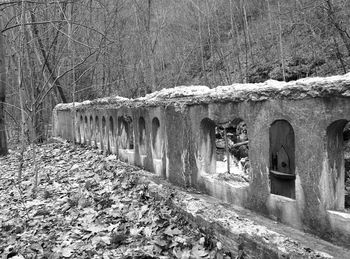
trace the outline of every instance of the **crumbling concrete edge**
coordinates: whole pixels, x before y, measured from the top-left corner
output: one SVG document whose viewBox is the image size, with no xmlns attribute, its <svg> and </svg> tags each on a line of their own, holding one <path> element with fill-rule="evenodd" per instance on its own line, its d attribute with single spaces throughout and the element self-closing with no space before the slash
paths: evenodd
<svg viewBox="0 0 350 259">
<path fill-rule="evenodd" d="M 215 103 L 225 103 L 229 102 L 238 103 L 246 101 L 256 102 L 260 102 L 272 99 L 281 99 L 300 100 L 310 98 L 332 98 L 336 97 L 343 98 L 350 98 L 350 73 L 338 76 L 305 78 L 295 81 L 283 82 L 272 80 L 268 80 L 262 83 L 235 84 L 223 86 L 217 86 L 211 89 L 205 86 L 179 86 L 172 88 L 163 89 L 135 99 L 130 99 L 118 96 L 100 98 L 81 102 L 75 102 L 74 106 L 77 111 L 81 111 L 101 109 L 117 109 L 121 107 L 132 108 L 166 106 L 172 105 L 180 110 L 185 106 Z M 67 103 L 63 104 L 58 104 L 55 109 L 60 111 L 73 109 L 73 103 Z"/>
<path fill-rule="evenodd" d="M 255 217 L 247 218 L 245 213 L 241 213 L 241 208 L 234 210 L 232 206 L 223 204 L 219 200 L 204 194 L 192 192 L 170 184 L 164 180 L 157 177 L 148 172 L 142 170 L 137 172 L 143 176 L 139 180 L 147 184 L 150 195 L 157 199 L 166 199 L 168 205 L 178 212 L 190 223 L 197 228 L 221 242 L 225 251 L 229 251 L 233 254 L 246 255 L 241 258 L 279 258 L 283 259 L 316 258 L 337 258 L 341 259 L 350 257 L 350 251 L 327 242 L 308 234 L 283 225 L 279 225 L 280 231 L 271 230 L 270 228 L 258 223 L 251 219 Z M 293 233 L 298 233 L 296 239 Z M 266 218 L 265 221 L 272 221 Z"/>
</svg>

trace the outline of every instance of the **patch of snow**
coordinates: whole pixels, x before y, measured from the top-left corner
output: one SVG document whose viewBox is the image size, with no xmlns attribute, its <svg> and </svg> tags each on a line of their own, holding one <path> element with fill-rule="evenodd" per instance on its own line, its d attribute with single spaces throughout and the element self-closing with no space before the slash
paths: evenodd
<svg viewBox="0 0 350 259">
<path fill-rule="evenodd" d="M 111 97 L 105 97 L 96 99 L 92 102 L 100 103 L 103 104 L 101 103 L 117 102 L 127 101 L 130 100 L 130 99 L 119 96 L 115 96 Z"/>
<path fill-rule="evenodd" d="M 178 87 L 170 88 L 165 88 L 159 91 L 148 94 L 144 97 L 139 98 L 136 100 L 145 100 L 168 99 L 174 98 L 189 97 L 193 96 L 204 95 L 210 93 L 210 88 L 206 86 L 176 86 Z"/>
<path fill-rule="evenodd" d="M 118 96 L 101 98 L 90 101 L 85 101 L 81 103 L 76 102 L 74 107 L 79 108 L 89 105 L 100 104 L 122 104 L 128 101 L 135 104 L 139 103 L 146 104 L 153 104 L 158 101 L 164 101 L 173 99 L 188 98 L 188 103 L 198 98 L 198 100 L 209 98 L 206 100 L 225 99 L 236 101 L 253 100 L 251 101 L 262 100 L 275 97 L 274 95 L 300 99 L 308 97 L 315 97 L 320 96 L 325 93 L 339 92 L 339 94 L 346 97 L 350 96 L 350 73 L 328 77 L 316 77 L 300 79 L 296 81 L 284 82 L 273 80 L 268 80 L 262 83 L 252 84 L 254 83 L 236 84 L 221 86 L 211 89 L 209 87 L 200 85 L 196 86 L 179 86 L 172 88 L 165 88 L 159 91 L 148 94 L 146 96 L 135 99 L 130 99 Z M 68 110 L 73 108 L 73 103 L 67 104 L 59 104 L 54 108 L 57 110 Z"/>
</svg>

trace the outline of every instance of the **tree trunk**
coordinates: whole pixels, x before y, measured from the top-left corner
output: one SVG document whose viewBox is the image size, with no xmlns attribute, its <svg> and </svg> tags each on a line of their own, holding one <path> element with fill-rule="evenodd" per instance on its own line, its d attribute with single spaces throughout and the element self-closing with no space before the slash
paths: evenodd
<svg viewBox="0 0 350 259">
<path fill-rule="evenodd" d="M 345 63 L 342 57 L 342 54 L 339 48 L 338 42 L 336 40 L 334 36 L 333 35 L 333 40 L 337 56 L 338 59 L 345 75 L 347 72 Z"/>
<path fill-rule="evenodd" d="M 60 81 L 56 75 L 54 68 L 52 68 L 50 62 L 49 63 L 49 58 L 41 38 L 37 27 L 35 23 L 36 22 L 36 18 L 34 13 L 32 12 L 30 13 L 31 17 L 31 22 L 34 23 L 32 27 L 33 35 L 37 40 L 39 47 L 40 52 L 44 61 L 43 62 L 43 63 L 46 68 L 48 72 L 48 77 L 56 87 L 63 103 L 67 103 L 67 100 L 65 95 L 61 84 Z"/>
<path fill-rule="evenodd" d="M 244 83 L 243 74 L 240 58 L 241 49 L 240 44 L 240 36 L 238 32 L 237 22 L 234 22 L 235 20 L 232 0 L 229 1 L 230 5 L 230 13 L 231 27 L 232 47 L 232 56 L 233 54 L 232 61 L 232 69 L 234 72 L 234 57 L 236 56 L 240 79 L 240 83 Z M 236 54 L 236 48 L 238 48 L 238 53 Z M 235 40 L 232 39 L 236 38 L 235 39 Z"/>
<path fill-rule="evenodd" d="M 347 31 L 346 27 L 344 28 L 343 24 L 344 22 L 337 17 L 336 12 L 334 8 L 333 4 L 331 0 L 326 0 L 328 16 L 328 20 L 329 19 L 331 24 L 335 27 L 339 34 L 339 35 L 343 42 L 347 50 L 348 54 L 349 56 L 350 54 L 350 36 L 348 32 Z"/>
<path fill-rule="evenodd" d="M 267 2 L 268 19 L 268 22 L 271 36 L 271 38 L 273 34 L 272 31 L 272 24 L 271 11 L 270 4 L 269 0 L 266 0 Z"/>
<path fill-rule="evenodd" d="M 75 75 L 75 71 L 74 67 L 75 61 L 75 53 L 73 39 L 73 24 L 72 19 L 73 21 L 74 7 L 74 2 L 72 2 L 70 8 L 70 18 L 68 24 L 68 33 L 69 37 L 68 42 L 68 50 L 70 54 L 70 61 L 72 69 L 72 79 L 71 77 L 72 83 L 72 101 L 73 105 L 72 114 L 71 113 L 73 123 L 72 140 L 73 144 L 75 144 L 75 130 L 77 126 L 76 116 L 75 97 L 76 88 Z M 103 90 L 105 86 L 104 87 L 105 82 L 103 82 Z M 103 69 L 103 74 L 105 71 L 105 69 Z"/>
<path fill-rule="evenodd" d="M 199 0 L 198 1 L 197 3 L 198 7 L 198 24 L 199 32 L 198 30 L 199 36 L 200 51 L 201 61 L 201 72 L 204 77 L 205 84 L 208 85 L 209 85 L 207 76 L 206 72 L 206 68 L 204 58 L 204 49 L 202 35 L 202 25 L 201 14 L 202 16 L 200 9 L 200 4 Z"/>
<path fill-rule="evenodd" d="M 212 65 L 211 69 L 212 75 L 212 82 L 209 82 L 209 85 L 207 86 L 211 87 L 215 85 L 215 81 L 216 81 L 215 77 L 216 73 L 215 68 L 215 59 L 213 49 L 213 43 L 212 32 L 211 30 L 209 17 L 210 9 L 208 0 L 206 0 L 207 15 L 206 19 L 207 25 L 209 46 L 210 50 L 210 57 Z"/>
<path fill-rule="evenodd" d="M 147 20 L 148 21 L 147 30 L 148 46 L 149 56 L 150 72 L 151 86 L 152 92 L 155 92 L 157 90 L 156 85 L 156 80 L 155 61 L 155 47 L 156 42 L 154 43 L 153 44 L 152 35 L 151 25 L 152 13 L 152 0 L 148 0 L 148 15 Z"/>
<path fill-rule="evenodd" d="M 6 92 L 6 76 L 5 63 L 5 59 L 3 37 L 2 33 L 0 31 L 0 156 L 4 156 L 8 153 L 7 144 L 6 132 L 5 127 L 4 107 Z M 2 24 L 0 19 L 0 29 L 2 28 Z"/>
<path fill-rule="evenodd" d="M 279 29 L 279 38 L 280 54 L 280 58 L 282 67 L 282 71 L 283 81 L 286 81 L 285 65 L 284 56 L 283 44 L 282 33 L 281 15 L 280 0 L 277 1 L 278 6 L 278 10 L 279 14 L 278 13 Z"/>
<path fill-rule="evenodd" d="M 21 16 L 20 20 L 21 24 L 20 31 L 20 50 L 18 56 L 18 79 L 19 93 L 19 97 L 21 116 L 21 149 L 19 158 L 18 179 L 19 184 L 22 179 L 22 174 L 24 162 L 24 154 L 26 146 L 26 140 L 25 136 L 26 130 L 26 114 L 24 102 L 25 102 L 25 89 L 23 77 L 24 71 L 24 59 L 25 37 L 25 2 L 26 1 L 22 0 L 21 7 Z"/>
</svg>

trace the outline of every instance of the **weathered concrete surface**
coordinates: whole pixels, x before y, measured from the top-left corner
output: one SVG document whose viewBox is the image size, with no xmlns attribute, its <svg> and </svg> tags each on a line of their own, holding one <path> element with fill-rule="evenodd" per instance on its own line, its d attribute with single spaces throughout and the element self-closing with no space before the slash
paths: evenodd
<svg viewBox="0 0 350 259">
<path fill-rule="evenodd" d="M 251 84 L 224 86 L 211 89 L 204 87 L 182 87 L 167 89 L 133 100 L 117 97 L 87 101 L 76 105 L 77 121 L 83 121 L 76 129 L 75 137 L 80 143 L 97 144 L 103 151 L 115 153 L 121 159 L 137 165 L 164 177 L 174 184 L 186 187 L 191 186 L 231 204 L 238 205 L 299 229 L 316 234 L 325 239 L 350 248 L 350 229 L 341 225 L 350 225 L 349 211 L 344 211 L 344 164 L 342 134 L 342 128 L 350 118 L 350 74 L 341 76 L 305 79 L 287 83 L 271 81 L 260 84 Z M 204 130 L 200 127 L 214 127 L 218 124 L 236 121 L 238 118 L 247 124 L 249 144 L 249 156 L 251 167 L 250 182 L 243 186 L 233 182 L 223 182 L 215 179 L 215 143 L 210 143 L 213 137 L 203 136 L 213 133 L 213 128 Z M 271 193 L 271 138 L 270 133 L 272 123 L 282 120 L 289 123 L 293 129 L 295 150 L 293 165 L 294 178 L 285 183 L 296 194 L 288 197 Z M 72 139 L 71 104 L 56 106 L 54 113 L 54 131 L 56 135 L 68 139 Z M 118 148 L 123 139 L 117 132 L 118 125 L 111 126 L 111 119 L 116 124 L 121 116 L 129 116 L 133 123 L 133 148 L 127 155 L 125 150 L 109 148 L 111 141 L 115 141 Z M 142 118 L 145 122 L 145 139 L 140 141 L 141 131 L 138 121 Z M 158 121 L 156 135 L 152 122 L 156 117 Z M 154 135 L 159 136 L 159 141 L 154 142 Z M 85 129 L 96 129 L 89 132 Z"/>
<path fill-rule="evenodd" d="M 316 98 L 350 97 L 350 73 L 344 75 L 324 78 L 318 77 L 301 79 L 296 81 L 284 82 L 269 80 L 263 83 L 253 84 L 236 84 L 225 86 L 221 86 L 211 89 L 205 86 L 182 86 L 169 89 L 164 89 L 136 99 L 129 99 L 117 96 L 97 99 L 90 101 L 86 101 L 79 103 L 75 103 L 75 107 L 78 111 L 86 109 L 103 109 L 123 107 L 157 106 L 168 105 L 172 104 L 180 108 L 184 105 L 205 104 L 216 102 L 242 102 L 246 101 L 259 102 L 270 99 L 285 99 L 296 100 Z M 55 109 L 60 110 L 72 110 L 72 104 L 58 104 Z"/>
<path fill-rule="evenodd" d="M 338 209 L 336 200 L 338 195 L 340 200 L 344 186 L 344 178 L 337 177 L 329 171 L 329 151 L 327 147 L 327 128 L 335 121 L 349 119 L 350 113 L 350 99 L 333 97 L 332 100 L 320 98 L 293 100 L 267 100 L 263 102 L 232 103 L 222 104 L 214 103 L 207 105 L 190 106 L 189 110 L 192 133 L 197 141 L 191 142 L 191 150 L 198 150 L 200 135 L 200 122 L 207 117 L 216 123 L 231 121 L 237 118 L 243 119 L 247 124 L 249 139 L 249 156 L 251 163 L 252 172 L 248 195 L 244 195 L 242 200 L 235 204 L 241 204 L 245 207 L 254 210 L 285 223 L 301 229 L 308 225 L 310 231 L 335 242 L 341 242 L 345 245 L 349 244 L 350 236 L 345 230 L 333 230 L 326 209 Z M 296 148 L 295 169 L 296 178 L 295 183 L 296 199 L 287 199 L 283 197 L 276 197 L 270 193 L 269 165 L 270 161 L 269 151 L 270 147 L 269 134 L 270 125 L 277 120 L 287 120 L 292 126 L 295 133 L 295 144 Z M 192 165 L 192 174 L 197 175 L 199 187 L 209 193 L 215 194 L 203 181 L 200 175 L 203 170 L 198 168 L 199 161 Z M 237 188 L 232 188 L 233 194 Z M 344 233 L 339 235 L 339 231 Z M 293 212 L 292 216 L 289 212 Z"/>
<path fill-rule="evenodd" d="M 146 172 L 140 172 L 144 176 L 143 181 L 148 184 L 148 188 L 151 194 L 155 197 L 168 200 L 169 204 L 175 208 L 191 222 L 208 234 L 214 237 L 222 243 L 225 249 L 232 252 L 233 254 L 244 253 L 245 258 L 299 258 L 349 258 L 350 254 L 350 250 L 339 247 L 325 241 L 321 241 L 313 236 L 280 224 L 276 222 L 262 217 L 250 211 L 231 205 L 223 204 L 218 200 L 209 196 L 176 187 L 161 179 L 153 176 Z"/>
</svg>

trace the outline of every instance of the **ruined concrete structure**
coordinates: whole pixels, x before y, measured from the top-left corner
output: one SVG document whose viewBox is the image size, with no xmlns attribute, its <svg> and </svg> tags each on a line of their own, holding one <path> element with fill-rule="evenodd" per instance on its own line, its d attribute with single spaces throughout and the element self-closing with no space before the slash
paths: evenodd
<svg viewBox="0 0 350 259">
<path fill-rule="evenodd" d="M 345 178 L 343 129 L 350 119 L 350 74 L 342 76 L 304 79 L 289 83 L 273 81 L 257 84 L 239 84 L 228 86 L 222 86 L 212 89 L 202 86 L 167 89 L 136 99 L 127 99 L 119 97 L 104 98 L 75 104 L 76 115 L 74 128 L 72 112 L 73 104 L 59 104 L 54 111 L 54 135 L 69 140 L 75 138 L 77 142 L 98 147 L 102 150 L 115 154 L 119 159 L 144 168 L 155 173 L 176 185 L 196 188 L 226 202 L 241 206 L 298 229 L 313 233 L 325 239 L 350 248 L 350 210 L 345 207 Z M 225 135 L 233 135 L 231 139 L 225 137 L 226 144 L 231 141 L 231 146 L 247 145 L 249 157 L 248 177 L 242 177 L 234 170 L 229 173 L 218 173 L 217 148 L 216 140 L 217 126 L 234 129 L 230 131 L 223 130 Z M 234 130 L 242 120 L 246 123 L 248 141 L 240 142 Z M 235 163 L 237 168 L 242 165 L 231 156 L 231 161 L 226 164 L 229 171 L 229 163 Z M 230 160 L 226 145 L 226 159 Z"/>
</svg>

